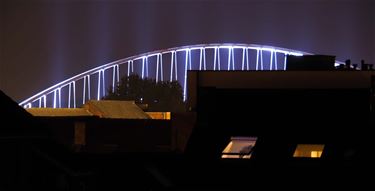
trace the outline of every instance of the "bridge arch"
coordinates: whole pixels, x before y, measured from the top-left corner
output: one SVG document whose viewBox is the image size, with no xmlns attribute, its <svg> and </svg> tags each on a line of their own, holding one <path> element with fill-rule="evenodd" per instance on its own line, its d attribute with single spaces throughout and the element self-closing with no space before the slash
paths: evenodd
<svg viewBox="0 0 375 191">
<path fill-rule="evenodd" d="M 51 107 L 58 108 L 63 107 L 74 108 L 80 106 L 90 99 L 100 99 L 106 95 L 106 88 L 112 85 L 113 91 L 121 76 L 137 73 L 143 78 L 152 78 L 157 81 L 174 80 L 178 80 L 183 88 L 184 101 L 186 98 L 186 86 L 187 70 L 281 70 L 286 70 L 287 55 L 312 55 L 310 53 L 283 48 L 252 44 L 236 44 L 225 43 L 221 44 L 202 44 L 177 47 L 149 52 L 129 57 L 105 64 L 81 73 L 54 85 L 18 103 L 25 108 L 38 107 Z M 336 61 L 336 64 L 342 64 L 342 62 Z"/>
</svg>

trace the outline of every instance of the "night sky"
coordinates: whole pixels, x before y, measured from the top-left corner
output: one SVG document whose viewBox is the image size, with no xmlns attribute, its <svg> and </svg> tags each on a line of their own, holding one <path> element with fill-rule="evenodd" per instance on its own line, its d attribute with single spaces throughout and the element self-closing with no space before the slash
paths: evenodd
<svg viewBox="0 0 375 191">
<path fill-rule="evenodd" d="M 216 0 L 78 0 L 0 0 L 0 30 L 1 34 L 0 49 L 0 89 L 17 101 L 21 101 L 58 82 L 97 66 L 122 58 L 145 52 L 179 46 L 206 43 L 246 43 L 276 46 L 319 54 L 337 55 L 337 60 L 344 61 L 349 58 L 355 63 L 359 63 L 362 58 L 375 65 L 375 0 Z"/>
</svg>

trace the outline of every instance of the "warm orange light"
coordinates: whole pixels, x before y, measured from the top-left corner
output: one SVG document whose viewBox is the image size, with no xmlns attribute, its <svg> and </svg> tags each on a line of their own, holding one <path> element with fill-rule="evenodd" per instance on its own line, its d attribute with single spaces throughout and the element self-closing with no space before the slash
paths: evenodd
<svg viewBox="0 0 375 191">
<path fill-rule="evenodd" d="M 322 144 L 298 144 L 295 151 L 293 155 L 293 157 L 299 157 L 316 158 L 320 158 L 322 154 L 324 149 L 324 145 Z"/>
<path fill-rule="evenodd" d="M 146 114 L 147 114 L 153 119 L 167 120 L 171 120 L 171 112 L 146 112 Z"/>
</svg>

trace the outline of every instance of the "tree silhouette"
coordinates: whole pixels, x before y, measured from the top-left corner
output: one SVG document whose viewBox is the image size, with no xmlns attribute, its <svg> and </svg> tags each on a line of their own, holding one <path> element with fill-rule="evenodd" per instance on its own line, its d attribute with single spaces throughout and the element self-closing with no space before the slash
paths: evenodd
<svg viewBox="0 0 375 191">
<path fill-rule="evenodd" d="M 143 79 L 137 75 L 130 75 L 122 77 L 120 81 L 117 85 L 114 92 L 112 92 L 112 86 L 108 90 L 107 96 L 104 97 L 105 100 L 134 100 L 138 104 L 148 104 L 148 111 L 163 111 L 180 112 L 185 110 L 185 106 L 183 101 L 183 97 L 182 88 L 177 81 L 168 82 L 170 81 L 156 82 L 155 80 L 147 78 Z"/>
</svg>

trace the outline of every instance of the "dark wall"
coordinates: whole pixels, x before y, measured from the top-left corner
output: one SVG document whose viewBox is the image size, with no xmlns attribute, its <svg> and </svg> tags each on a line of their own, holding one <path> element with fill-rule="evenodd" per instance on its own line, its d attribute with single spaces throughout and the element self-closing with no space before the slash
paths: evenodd
<svg viewBox="0 0 375 191">
<path fill-rule="evenodd" d="M 198 104 L 197 108 L 198 122 L 191 139 L 189 151 L 193 153 L 208 157 L 220 157 L 222 151 L 229 142 L 231 136 L 254 136 L 258 138 L 253 157 L 268 160 L 274 158 L 287 159 L 292 157 L 297 144 L 325 144 L 324 158 L 341 160 L 362 159 L 367 157 L 370 140 L 369 132 L 371 132 L 370 93 L 370 89 L 235 89 L 220 89 L 201 86 L 198 90 Z"/>
</svg>

